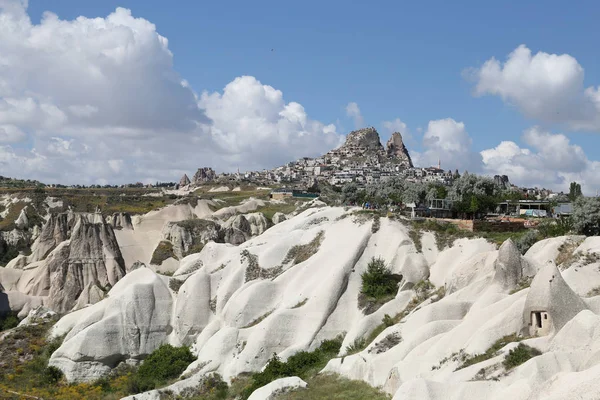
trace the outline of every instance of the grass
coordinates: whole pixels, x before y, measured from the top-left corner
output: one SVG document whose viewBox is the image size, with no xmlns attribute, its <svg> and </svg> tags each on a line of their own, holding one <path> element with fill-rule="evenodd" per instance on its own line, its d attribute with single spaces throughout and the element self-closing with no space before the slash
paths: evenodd
<svg viewBox="0 0 600 400">
<path fill-rule="evenodd" d="M 173 278 L 170 279 L 169 280 L 169 288 L 174 291 L 173 292 L 177 293 L 180 291 L 179 290 L 184 283 L 186 281 L 182 280 Z"/>
<path fill-rule="evenodd" d="M 582 241 L 571 240 L 567 240 L 559 246 L 558 250 L 559 254 L 557 256 L 555 260 L 555 265 L 559 266 L 565 264 L 563 265 L 569 266 L 576 261 L 577 257 L 575 254 L 575 250 L 578 248 Z"/>
<path fill-rule="evenodd" d="M 18 218 L 21 212 L 25 207 L 28 204 L 22 201 L 18 201 L 9 205 L 9 210 L 5 218 L 0 221 L 0 231 L 9 231 L 15 229 L 15 222 Z"/>
<path fill-rule="evenodd" d="M 599 286 L 592 289 L 588 292 L 586 297 L 594 297 L 600 295 L 600 286 Z"/>
<path fill-rule="evenodd" d="M 152 255 L 150 263 L 156 265 L 162 265 L 163 262 L 169 258 L 176 258 L 176 257 L 173 251 L 173 246 L 171 242 L 167 241 L 161 241 L 157 246 Z"/>
<path fill-rule="evenodd" d="M 530 287 L 533 279 L 533 277 L 526 277 L 528 276 L 524 277 L 517 283 L 517 287 L 509 292 L 509 294 L 513 294 Z"/>
<path fill-rule="evenodd" d="M 309 243 L 302 245 L 296 245 L 291 248 L 288 252 L 283 261 L 283 264 L 288 264 L 295 265 L 305 261 L 317 253 L 324 238 L 324 231 L 320 231 Z"/>
<path fill-rule="evenodd" d="M 273 310 L 272 310 L 259 317 L 251 322 L 247 325 L 242 328 L 243 329 L 249 328 L 257 325 L 267 318 L 269 316 L 272 314 Z"/>
<path fill-rule="evenodd" d="M 277 395 L 273 398 L 276 400 L 304 400 L 308 399 L 313 400 L 388 400 L 392 397 L 378 389 L 373 387 L 362 381 L 351 380 L 332 374 L 321 374 L 306 380 L 308 385 L 307 389 L 301 389 Z"/>
<path fill-rule="evenodd" d="M 299 308 L 303 306 L 307 303 L 308 299 L 309 298 L 305 298 L 305 299 L 299 302 L 291 308 L 294 309 Z"/>
<path fill-rule="evenodd" d="M 11 329 L 17 327 L 20 321 L 19 320 L 17 316 L 17 313 L 13 312 L 9 312 L 3 315 L 0 315 L 0 332 L 3 331 Z"/>
<path fill-rule="evenodd" d="M 515 334 L 511 334 L 503 337 L 499 339 L 487 349 L 485 353 L 478 354 L 474 355 L 465 355 L 462 360 L 462 364 L 456 369 L 459 370 L 465 368 L 469 366 L 474 365 L 492 358 L 496 356 L 500 350 L 508 344 L 514 342 L 519 342 L 523 340 L 527 339 L 527 337 L 520 337 Z"/>
<path fill-rule="evenodd" d="M 538 350 L 522 343 L 520 343 L 517 347 L 509 351 L 509 352 L 505 357 L 503 364 L 507 370 L 512 369 L 524 363 L 530 359 L 537 356 L 543 354 Z"/>
<path fill-rule="evenodd" d="M 364 337 L 359 337 L 354 340 L 354 342 L 347 346 L 345 350 L 346 350 L 346 355 L 350 355 L 358 353 L 364 350 L 370 342 Z"/>
</svg>

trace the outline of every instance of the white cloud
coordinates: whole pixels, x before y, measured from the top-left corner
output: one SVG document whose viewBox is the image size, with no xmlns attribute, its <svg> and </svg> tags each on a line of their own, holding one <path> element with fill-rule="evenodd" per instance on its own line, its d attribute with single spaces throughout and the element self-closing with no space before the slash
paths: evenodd
<svg viewBox="0 0 600 400">
<path fill-rule="evenodd" d="M 499 96 L 506 102 L 516 107 L 526 116 L 540 121 L 552 123 L 565 123 L 570 129 L 600 131 L 600 88 L 591 87 L 584 90 L 584 70 L 574 57 L 567 54 L 558 55 L 539 52 L 534 55 L 525 45 L 521 45 L 508 55 L 507 60 L 503 63 L 494 58 L 489 59 L 479 68 L 468 70 L 468 74 L 476 83 L 474 94 L 478 96 L 489 94 Z"/>
<path fill-rule="evenodd" d="M 347 104 L 346 108 L 346 112 L 347 116 L 352 118 L 354 122 L 355 128 L 356 129 L 364 128 L 365 124 L 364 119 L 362 115 L 359 107 L 357 103 L 355 102 L 351 102 Z"/>
<path fill-rule="evenodd" d="M 209 130 L 213 141 L 225 155 L 225 161 L 231 168 L 238 165 L 244 168 L 258 168 L 265 165 L 264 160 L 269 159 L 272 165 L 278 165 L 303 156 L 316 156 L 340 145 L 344 137 L 337 133 L 335 125 L 328 125 L 309 119 L 303 106 L 295 102 L 285 103 L 282 92 L 260 82 L 253 77 L 245 76 L 237 78 L 226 86 L 222 93 L 202 93 L 199 103 L 213 123 Z"/>
<path fill-rule="evenodd" d="M 166 38 L 157 33 L 155 25 L 145 19 L 133 17 L 129 9 L 119 8 L 105 18 L 79 17 L 73 20 L 62 20 L 52 13 L 44 13 L 40 24 L 33 24 L 27 13 L 27 1 L 0 0 L 0 144 L 18 144 L 0 147 L 0 161 L 4 175 L 38 179 L 47 182 L 80 183 L 176 180 L 184 173 L 193 173 L 198 166 L 211 165 L 220 170 L 271 167 L 300 156 L 320 154 L 339 144 L 342 136 L 336 133 L 336 128 L 310 119 L 301 104 L 284 101 L 282 92 L 248 77 L 240 77 L 228 84 L 222 93 L 204 93 L 201 97 L 173 70 L 173 57 Z"/>
<path fill-rule="evenodd" d="M 424 134 L 423 139 L 423 145 L 424 151 L 420 153 L 416 152 L 411 153 L 415 165 L 425 167 L 437 165 L 439 160 L 443 169 L 451 169 L 468 170 L 472 172 L 479 170 L 481 162 L 481 157 L 472 151 L 472 140 L 467 131 L 463 122 L 458 122 L 451 118 L 445 118 L 447 119 L 433 120 L 429 122 L 427 130 Z"/>
<path fill-rule="evenodd" d="M 397 118 L 391 121 L 384 121 L 382 124 L 384 129 L 387 133 L 391 135 L 391 134 L 396 132 L 400 133 L 405 141 L 411 139 L 411 135 L 406 123 Z"/>
<path fill-rule="evenodd" d="M 26 139 L 26 134 L 22 130 L 17 127 L 13 125 L 0 125 L 0 144 L 4 144 L 21 142 Z"/>
<path fill-rule="evenodd" d="M 569 182 L 576 181 L 582 183 L 585 192 L 592 195 L 600 186 L 600 163 L 589 160 L 580 146 L 571 143 L 565 135 L 546 132 L 536 126 L 525 131 L 523 135 L 523 140 L 531 149 L 522 147 L 511 141 L 504 141 L 494 148 L 481 151 L 483 163 L 483 171 L 491 175 L 498 174 L 508 175 L 512 182 L 525 186 L 545 187 L 560 191 L 568 190 Z"/>
</svg>

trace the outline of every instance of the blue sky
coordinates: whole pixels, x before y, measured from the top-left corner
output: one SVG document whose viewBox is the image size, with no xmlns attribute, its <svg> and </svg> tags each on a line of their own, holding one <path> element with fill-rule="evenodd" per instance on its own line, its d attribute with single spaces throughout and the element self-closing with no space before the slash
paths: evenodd
<svg viewBox="0 0 600 400">
<path fill-rule="evenodd" d="M 447 119 L 465 124 L 458 131 L 472 146 L 476 161 L 461 164 L 461 160 L 471 157 L 464 152 L 445 157 L 449 163 L 478 170 L 479 151 L 496 148 L 502 140 L 516 144 L 511 155 L 484 165 L 481 171 L 492 174 L 532 153 L 540 165 L 552 153 L 536 147 L 531 144 L 562 132 L 567 141 L 556 140 L 580 155 L 577 145 L 585 152 L 586 166 L 565 165 L 546 179 L 540 169 L 534 179 L 524 173 L 532 167 L 527 159 L 512 173 L 527 185 L 545 185 L 561 189 L 569 179 L 589 180 L 589 187 L 600 187 L 600 181 L 590 180 L 600 166 L 593 163 L 600 158 L 599 129 L 594 115 L 586 117 L 587 128 L 579 129 L 580 117 L 553 118 L 550 109 L 556 105 L 556 115 L 566 115 L 569 105 L 556 103 L 562 92 L 551 87 L 554 77 L 564 74 L 559 68 L 541 84 L 540 96 L 550 93 L 557 98 L 542 107 L 547 111 L 527 110 L 527 102 L 535 102 L 536 94 L 519 93 L 519 85 L 536 79 L 535 71 L 524 80 L 488 81 L 480 96 L 474 96 L 477 79 L 466 80 L 464 70 L 480 67 L 494 56 L 501 64 L 522 44 L 533 54 L 568 55 L 586 72 L 578 98 L 583 98 L 583 89 L 600 85 L 600 62 L 595 38 L 600 37 L 600 27 L 597 23 L 600 3 L 582 0 L 575 6 L 563 1 L 547 1 L 542 4 L 513 1 L 498 2 L 462 1 L 385 2 L 353 4 L 339 1 L 293 3 L 277 1 L 243 2 L 209 2 L 187 1 L 167 2 L 132 0 L 70 0 L 52 1 L 30 0 L 26 12 L 34 27 L 41 23 L 43 13 L 48 10 L 71 25 L 77 17 L 105 18 L 119 7 L 129 8 L 134 18 L 143 18 L 156 26 L 156 32 L 168 40 L 168 48 L 173 56 L 173 68 L 195 93 L 224 94 L 224 88 L 237 77 L 249 76 L 282 92 L 284 103 L 296 102 L 302 105 L 309 119 L 323 125 L 334 124 L 337 134 L 346 134 L 356 127 L 353 119 L 346 115 L 347 103 L 358 103 L 365 125 L 378 127 L 385 141 L 389 134 L 383 122 L 399 119 L 408 126 L 408 146 L 418 160 L 428 164 L 448 147 L 429 148 L 422 139 L 430 122 Z M 230 153 L 224 171 L 240 164 L 248 168 L 273 166 L 282 160 L 277 158 L 265 163 L 247 162 L 242 155 Z M 58 140 L 72 151 L 79 140 L 83 149 L 91 145 L 63 129 Z M 213 139 L 227 137 L 229 142 L 237 140 L 221 126 L 211 133 Z M 22 129 L 30 138 L 26 143 L 42 143 L 41 137 Z M 168 165 L 169 173 L 177 173 L 190 168 Z M 129 165 L 130 160 L 121 157 L 110 166 Z M 153 53 L 139 65 L 152 64 Z M 216 113 L 207 105 L 207 114 L 213 120 Z M 549 56 L 548 66 L 553 67 L 553 56 Z M 442 137 L 433 133 L 428 136 L 437 140 Z M 524 134 L 535 127 L 537 134 Z M 100 176 L 96 177 L 103 181 L 111 177 Z M 155 179 L 156 173 L 143 178 Z M 54 94 L 43 92 L 46 99 Z M 328 138 L 322 146 L 332 143 Z M 31 88 L 22 87 L 24 94 Z M 20 0 L 0 0 L 8 3 Z M 213 108 L 221 109 L 222 102 Z"/>
<path fill-rule="evenodd" d="M 367 124 L 379 128 L 382 121 L 400 118 L 414 131 L 418 127 L 425 127 L 429 120 L 450 117 L 465 123 L 477 150 L 495 145 L 499 139 L 519 140 L 523 130 L 537 122 L 523 118 L 511 107 L 492 97 L 473 98 L 471 86 L 460 75 L 465 68 L 478 66 L 493 56 L 502 60 L 521 43 L 533 50 L 574 56 L 585 69 L 586 86 L 600 84 L 600 60 L 595 39 L 600 37 L 600 2 L 582 1 L 575 6 L 564 1 L 527 2 L 517 1 L 494 2 L 462 1 L 459 7 L 455 2 L 437 1 L 408 2 L 382 1 L 376 3 L 349 4 L 345 1 L 309 1 L 297 2 L 263 1 L 212 2 L 178 1 L 174 3 L 134 0 L 72 0 L 50 1 L 30 0 L 30 15 L 38 21 L 43 11 L 50 10 L 67 20 L 82 15 L 90 17 L 107 15 L 119 6 L 131 9 L 136 17 L 142 17 L 156 24 L 158 32 L 169 39 L 169 47 L 174 54 L 175 68 L 196 90 L 220 90 L 235 77 L 248 74 L 282 91 L 287 100 L 300 102 L 312 117 L 324 122 L 335 122 L 339 118 L 346 133 L 354 126 L 345 116 L 344 106 L 349 102 L 358 102 Z M 597 136 L 584 133 L 570 136 L 573 141 L 588 147 L 588 155 L 600 158 Z M 555 130 L 568 133 L 559 126 L 549 126 Z"/>
</svg>

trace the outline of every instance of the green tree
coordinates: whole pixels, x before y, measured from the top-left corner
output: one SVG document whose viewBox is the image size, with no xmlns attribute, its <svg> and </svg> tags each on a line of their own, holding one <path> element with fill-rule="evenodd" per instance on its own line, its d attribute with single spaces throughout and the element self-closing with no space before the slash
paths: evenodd
<svg viewBox="0 0 600 400">
<path fill-rule="evenodd" d="M 373 257 L 369 263 L 366 271 L 361 275 L 362 281 L 361 291 L 364 295 L 375 298 L 379 298 L 395 294 L 397 290 L 397 283 L 392 274 L 389 268 L 388 269 L 383 259 Z"/>
<path fill-rule="evenodd" d="M 577 232 L 589 236 L 593 236 L 600 235 L 600 197 L 587 198 L 582 196 L 577 198 L 573 205 L 573 212 L 572 217 L 573 229 Z"/>
<path fill-rule="evenodd" d="M 574 201 L 578 198 L 582 196 L 582 192 L 580 183 L 575 182 L 571 182 L 570 184 L 569 195 L 569 199 L 570 201 Z"/>
</svg>

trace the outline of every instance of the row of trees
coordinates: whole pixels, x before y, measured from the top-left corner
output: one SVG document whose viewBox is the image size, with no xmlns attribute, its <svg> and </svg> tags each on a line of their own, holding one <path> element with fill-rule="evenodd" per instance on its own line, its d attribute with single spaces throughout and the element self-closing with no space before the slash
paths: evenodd
<svg viewBox="0 0 600 400">
<path fill-rule="evenodd" d="M 434 199 L 447 199 L 453 201 L 454 212 L 468 214 L 484 213 L 494 211 L 498 202 L 508 199 L 515 200 L 524 198 L 521 193 L 507 190 L 501 187 L 491 178 L 466 173 L 453 181 L 452 187 L 447 187 L 439 183 L 419 183 L 409 182 L 399 178 L 393 178 L 389 180 L 368 185 L 363 190 L 354 183 L 346 184 L 342 189 L 342 202 L 346 204 L 360 204 L 367 202 L 383 205 L 412 203 L 419 204 L 425 204 Z"/>
</svg>

